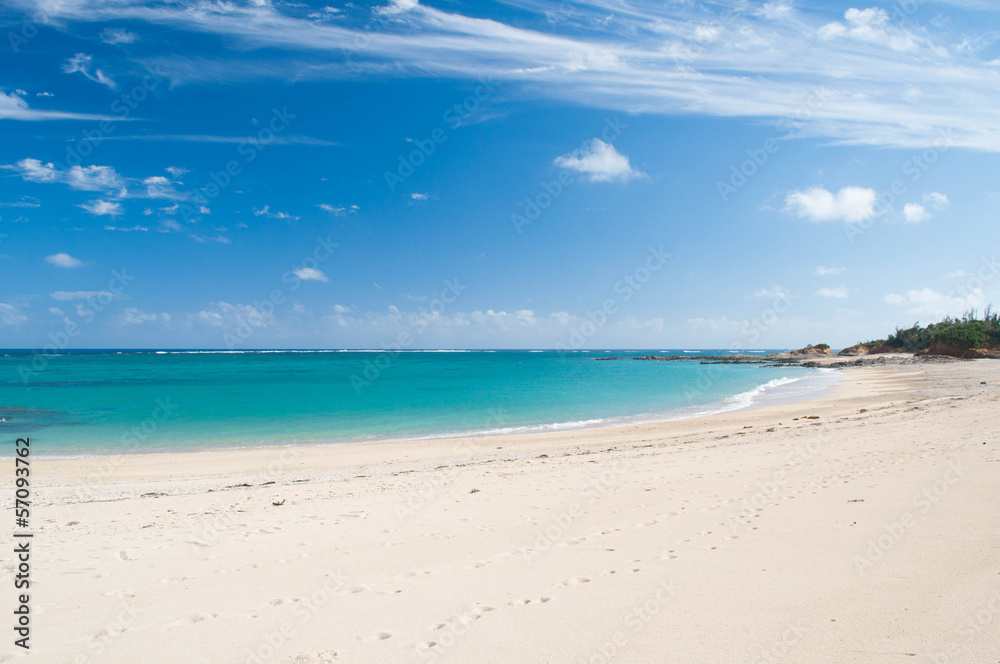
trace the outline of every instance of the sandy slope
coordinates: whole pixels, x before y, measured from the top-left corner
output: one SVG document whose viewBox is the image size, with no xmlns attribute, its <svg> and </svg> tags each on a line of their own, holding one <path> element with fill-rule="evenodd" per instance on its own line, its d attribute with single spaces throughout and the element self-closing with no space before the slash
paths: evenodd
<svg viewBox="0 0 1000 664">
<path fill-rule="evenodd" d="M 606 662 L 997 662 L 1000 658 L 1000 484 L 1000 384 L 1000 361 L 844 369 L 844 379 L 828 399 L 657 425 L 477 440 L 80 460 L 35 460 L 36 493 L 32 662 Z M 14 561 L 5 545 L 2 562 L 9 577 Z M 9 612 L 13 591 L 8 581 L 2 601 Z M 14 652 L 8 637 L 0 653 Z"/>
</svg>

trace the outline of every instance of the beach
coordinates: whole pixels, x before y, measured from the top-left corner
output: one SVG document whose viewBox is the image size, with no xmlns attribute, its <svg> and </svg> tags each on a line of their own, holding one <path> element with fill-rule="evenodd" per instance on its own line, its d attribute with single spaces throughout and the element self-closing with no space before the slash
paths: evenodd
<svg viewBox="0 0 1000 664">
<path fill-rule="evenodd" d="M 315 445 L 33 460 L 32 659 L 38 662 L 349 663 L 402 662 L 994 662 L 1000 640 L 1000 465 L 1000 379 L 1000 364 L 990 359 L 843 368 L 840 382 L 820 397 L 666 422 L 536 433 L 334 446 Z M 12 576 L 17 561 L 6 546 L 2 563 Z M 10 639 L 0 652 L 14 658 Z"/>
</svg>

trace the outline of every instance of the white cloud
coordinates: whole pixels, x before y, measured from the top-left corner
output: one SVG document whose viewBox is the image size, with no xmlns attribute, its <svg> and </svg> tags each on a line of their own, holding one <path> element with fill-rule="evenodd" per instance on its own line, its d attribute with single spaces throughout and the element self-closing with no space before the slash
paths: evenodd
<svg viewBox="0 0 1000 664">
<path fill-rule="evenodd" d="M 190 172 L 188 169 L 183 168 L 174 166 L 170 166 L 165 169 L 175 180 L 179 180 L 182 176 Z"/>
<path fill-rule="evenodd" d="M 87 167 L 73 166 L 65 173 L 65 181 L 71 188 L 88 191 L 111 191 L 124 189 L 124 181 L 115 171 L 112 167 L 92 165 Z"/>
<path fill-rule="evenodd" d="M 129 232 L 146 232 L 150 229 L 147 227 L 138 225 L 131 227 L 118 227 L 110 225 L 105 225 L 103 228 L 108 231 Z"/>
<path fill-rule="evenodd" d="M 253 305 L 233 304 L 223 301 L 211 303 L 210 309 L 201 311 L 190 318 L 214 327 L 222 326 L 233 327 L 237 325 L 249 323 L 253 328 L 266 327 L 274 322 L 273 314 L 266 315 Z"/>
<path fill-rule="evenodd" d="M 208 237 L 192 234 L 190 237 L 195 241 L 201 243 L 208 243 L 231 244 L 232 240 L 230 238 L 220 235 Z M 180 227 L 174 221 L 173 225 L 166 223 L 171 220 L 164 220 L 160 223 L 166 228 L 172 230 L 179 230 Z"/>
<path fill-rule="evenodd" d="M 351 312 L 351 308 L 338 304 L 334 304 L 333 309 L 334 313 L 341 314 L 346 314 Z"/>
<path fill-rule="evenodd" d="M 703 42 L 710 42 L 715 41 L 722 31 L 722 28 L 717 25 L 699 25 L 695 27 L 693 36 L 696 41 Z"/>
<path fill-rule="evenodd" d="M 86 300 L 87 299 L 100 297 L 106 299 L 117 299 L 116 295 L 106 291 L 74 291 L 70 292 L 64 291 L 56 291 L 50 294 L 50 297 L 58 301 Z"/>
<path fill-rule="evenodd" d="M 92 56 L 82 53 L 77 53 L 66 61 L 63 66 L 63 71 L 68 74 L 77 73 L 81 73 L 87 78 L 93 81 L 98 82 L 112 89 L 117 87 L 116 83 L 107 76 L 103 71 L 99 69 L 92 71 Z"/>
<path fill-rule="evenodd" d="M 301 268 L 293 271 L 293 274 L 303 281 L 318 281 L 327 282 L 329 281 L 327 277 L 321 270 L 314 268 Z"/>
<path fill-rule="evenodd" d="M 964 295 L 953 293 L 944 294 L 929 288 L 907 291 L 905 295 L 890 293 L 883 298 L 884 303 L 895 306 L 908 306 L 907 313 L 926 315 L 938 319 L 948 316 L 959 316 L 970 309 L 981 308 L 985 305 L 986 299 L 982 289 L 975 289 Z"/>
<path fill-rule="evenodd" d="M 948 206 L 949 200 L 946 195 L 938 192 L 934 192 L 923 195 L 922 204 L 914 203 L 909 203 L 905 205 L 903 210 L 905 223 L 910 224 L 923 222 L 929 220 L 932 215 L 928 208 L 935 210 L 941 210 Z"/>
<path fill-rule="evenodd" d="M 643 172 L 632 167 L 628 158 L 617 151 L 614 146 L 596 138 L 585 143 L 578 149 L 568 154 L 557 157 L 554 162 L 557 166 L 580 173 L 592 182 L 626 181 L 632 179 L 645 176 Z"/>
<path fill-rule="evenodd" d="M 36 97 L 53 97 L 54 95 L 53 93 L 44 91 L 36 93 Z"/>
<path fill-rule="evenodd" d="M 917 49 L 920 41 L 911 33 L 903 29 L 895 27 L 891 24 L 889 14 L 883 9 L 874 7 L 867 9 L 850 8 L 845 13 L 845 23 L 833 22 L 822 27 L 818 32 L 820 37 L 827 40 L 842 37 L 850 38 L 865 42 L 886 46 L 896 52 L 909 52 Z"/>
<path fill-rule="evenodd" d="M 57 307 L 49 307 L 48 312 L 53 315 L 61 316 L 65 315 L 64 311 L 60 309 Z"/>
<path fill-rule="evenodd" d="M 49 263 L 56 266 L 64 268 L 78 268 L 84 266 L 84 263 L 78 259 L 66 253 L 59 253 L 45 257 L 45 260 Z"/>
<path fill-rule="evenodd" d="M 253 208 L 253 212 L 255 216 L 263 216 L 269 218 L 294 220 L 298 220 L 299 216 L 294 216 L 284 212 L 271 212 L 269 205 L 265 205 L 262 209 Z"/>
<path fill-rule="evenodd" d="M 16 163 L 13 167 L 9 166 L 6 168 L 20 170 L 23 179 L 27 181 L 38 182 L 53 182 L 59 177 L 57 172 L 51 162 L 43 164 L 40 160 L 30 158 L 26 158 Z"/>
<path fill-rule="evenodd" d="M 923 203 L 930 206 L 935 209 L 941 209 L 947 206 L 950 202 L 947 196 L 938 192 L 932 192 L 923 196 Z"/>
<path fill-rule="evenodd" d="M 951 279 L 964 278 L 967 274 L 962 270 L 957 270 L 946 274 L 944 278 Z"/>
<path fill-rule="evenodd" d="M 905 223 L 910 224 L 920 223 L 929 219 L 931 215 L 924 206 L 916 203 L 907 203 L 904 207 L 903 211 L 905 220 Z"/>
<path fill-rule="evenodd" d="M 85 191 L 104 191 L 121 195 L 125 193 L 125 181 L 112 167 L 94 165 L 85 167 L 79 166 L 74 166 L 67 170 L 59 170 L 51 162 L 45 163 L 33 158 L 25 158 L 12 165 L 1 166 L 5 169 L 17 171 L 25 181 L 44 183 L 62 182 L 74 189 Z"/>
<path fill-rule="evenodd" d="M 19 325 L 27 321 L 28 319 L 17 306 L 7 303 L 0 303 L 0 325 L 11 326 Z"/>
<path fill-rule="evenodd" d="M 875 217 L 874 205 L 877 199 L 877 195 L 874 189 L 851 186 L 842 188 L 835 194 L 820 186 L 816 186 L 802 191 L 792 191 L 787 194 L 785 201 L 785 209 L 793 212 L 800 218 L 805 218 L 813 222 L 840 221 L 854 223 Z"/>
<path fill-rule="evenodd" d="M 127 308 L 118 316 L 118 320 L 123 324 L 130 325 L 141 325 L 147 323 L 169 323 L 172 317 L 167 313 L 150 313 L 137 308 Z"/>
<path fill-rule="evenodd" d="M 834 275 L 846 272 L 846 268 L 842 267 L 817 266 L 814 273 L 818 276 L 827 276 Z"/>
<path fill-rule="evenodd" d="M 121 203 L 102 200 L 99 199 L 81 204 L 78 206 L 90 214 L 96 216 L 106 215 L 113 216 L 119 216 L 123 214 L 124 210 Z"/>
<path fill-rule="evenodd" d="M 101 33 L 101 38 L 103 42 L 111 45 L 122 44 L 128 44 L 133 43 L 139 38 L 136 34 L 126 29 L 120 28 L 106 28 Z"/>
<path fill-rule="evenodd" d="M 754 297 L 779 298 L 783 299 L 788 297 L 787 291 L 782 287 L 777 285 L 770 288 L 762 288 L 754 292 Z"/>
<path fill-rule="evenodd" d="M 429 199 L 429 195 L 426 193 L 412 193 L 410 199 L 420 201 L 425 201 Z"/>
<path fill-rule="evenodd" d="M 825 298 L 832 298 L 843 299 L 848 297 L 848 289 L 845 287 L 841 287 L 831 288 L 825 287 L 820 289 L 816 293 L 817 296 Z"/>
<path fill-rule="evenodd" d="M 339 206 L 335 206 L 325 203 L 316 205 L 319 208 L 336 216 L 345 216 L 349 214 L 355 214 L 360 210 L 359 206 L 353 204 L 347 207 Z"/>
</svg>

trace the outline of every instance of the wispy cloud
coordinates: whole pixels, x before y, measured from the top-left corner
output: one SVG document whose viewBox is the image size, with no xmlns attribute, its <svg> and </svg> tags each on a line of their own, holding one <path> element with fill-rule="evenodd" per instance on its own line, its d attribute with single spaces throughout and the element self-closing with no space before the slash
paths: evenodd
<svg viewBox="0 0 1000 664">
<path fill-rule="evenodd" d="M 119 117 L 96 114 L 77 113 L 61 111 L 43 110 L 30 108 L 27 102 L 21 97 L 14 93 L 9 94 L 0 91 L 0 120 L 45 121 L 64 120 L 107 121 L 118 121 L 123 119 Z"/>
<path fill-rule="evenodd" d="M 252 136 L 234 136 L 187 134 L 135 134 L 127 135 L 104 136 L 104 140 L 133 141 L 168 142 L 212 143 L 237 144 L 251 144 L 259 142 L 259 138 Z M 291 135 L 276 135 L 268 139 L 268 145 L 297 145 L 331 147 L 341 145 L 338 143 L 309 136 Z"/>
<path fill-rule="evenodd" d="M 69 74 L 76 73 L 80 73 L 90 80 L 100 83 L 112 89 L 117 89 L 117 84 L 100 69 L 94 69 L 92 65 L 92 56 L 82 53 L 77 53 L 66 61 L 63 66 L 63 71 Z"/>
<path fill-rule="evenodd" d="M 128 44 L 133 43 L 138 40 L 138 35 L 124 28 L 106 28 L 101 33 L 101 39 L 104 43 L 113 45 L 122 44 Z"/>
<path fill-rule="evenodd" d="M 113 167 L 101 165 L 73 166 L 68 169 L 62 169 L 50 162 L 45 162 L 32 158 L 25 158 L 13 164 L 0 165 L 0 169 L 16 171 L 25 181 L 40 183 L 62 183 L 73 189 L 83 191 L 98 191 L 117 199 L 129 198 L 162 199 L 181 201 L 191 199 L 191 193 L 179 191 L 175 188 L 180 182 L 161 176 L 152 176 L 144 178 L 127 178 L 119 174 Z"/>
<path fill-rule="evenodd" d="M 261 209 L 253 208 L 253 214 L 256 216 L 260 216 L 277 219 L 296 220 L 300 218 L 284 212 L 275 211 L 271 211 L 269 205 L 266 205 Z"/>
<path fill-rule="evenodd" d="M 336 216 L 345 216 L 349 214 L 355 214 L 360 210 L 359 206 L 354 204 L 347 206 L 336 206 L 326 203 L 322 203 L 317 205 L 319 208 Z"/>
<path fill-rule="evenodd" d="M 90 214 L 96 216 L 108 215 L 111 216 L 119 216 L 124 213 L 121 203 L 102 200 L 96 200 L 81 204 L 78 206 Z"/>
<path fill-rule="evenodd" d="M 279 3 L 147 3 L 136 0 L 80 0 L 43 5 L 53 20 L 92 22 L 135 20 L 200 33 L 220 34 L 248 47 L 261 47 L 259 56 L 248 48 L 229 58 L 197 52 L 163 58 L 156 63 L 178 82 L 190 76 L 212 81 L 266 77 L 301 78 L 359 76 L 443 76 L 472 79 L 489 74 L 533 93 L 598 107 L 643 112 L 800 119 L 797 123 L 800 134 L 829 137 L 843 143 L 925 147 L 950 131 L 952 144 L 1000 152 L 1000 118 L 990 110 L 1000 105 L 993 63 L 952 45 L 961 41 L 947 22 L 896 23 L 881 8 L 850 8 L 837 17 L 824 7 L 722 0 L 712 3 L 638 1 L 628 4 L 598 0 L 578 0 L 569 12 L 554 10 L 551 4 L 525 0 L 518 5 L 538 18 L 515 25 L 408 2 L 373 9 L 370 17 L 380 28 L 330 21 L 324 12 L 304 13 Z M 801 116 L 807 98 L 821 88 L 824 102 Z"/>
</svg>

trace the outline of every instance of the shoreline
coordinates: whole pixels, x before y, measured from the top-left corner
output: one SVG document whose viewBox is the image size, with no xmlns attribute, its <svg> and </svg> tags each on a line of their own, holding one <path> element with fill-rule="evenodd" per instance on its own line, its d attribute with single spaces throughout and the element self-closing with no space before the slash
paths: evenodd
<svg viewBox="0 0 1000 664">
<path fill-rule="evenodd" d="M 172 659 L 217 664 L 362 664 L 398 661 L 517 663 L 604 661 L 607 643 L 617 648 L 614 662 L 660 661 L 668 644 L 671 662 L 754 661 L 764 656 L 805 663 L 926 661 L 959 648 L 962 661 L 989 661 L 1000 635 L 1000 595 L 994 589 L 1000 557 L 1000 496 L 994 462 L 1000 462 L 1000 363 L 981 361 L 847 368 L 837 386 L 819 398 L 657 424 L 440 441 L 281 450 L 164 454 L 81 460 L 32 460 L 32 565 L 43 573 L 31 597 L 39 661 L 92 661 L 114 664 Z M 15 557 L 7 551 L 0 560 L 9 569 Z M 975 639 L 955 629 L 972 624 Z"/>
<path fill-rule="evenodd" d="M 619 429 L 640 425 L 652 425 L 731 412 L 742 412 L 767 406 L 770 401 L 786 401 L 791 402 L 819 398 L 835 386 L 839 378 L 804 395 L 789 398 L 781 396 L 784 388 L 799 381 L 824 376 L 815 372 L 800 378 L 791 379 L 787 384 L 773 386 L 774 379 L 762 383 L 754 388 L 711 402 L 661 412 L 607 417 L 593 420 L 531 424 L 487 430 L 476 430 L 386 437 L 382 438 L 333 440 L 313 439 L 243 445 L 198 446 L 136 450 L 98 452 L 82 451 L 70 453 L 36 453 L 35 457 L 55 461 L 151 455 L 198 454 L 221 452 L 237 452 L 291 448 L 332 448 L 373 445 L 377 446 L 410 443 L 443 443 L 454 440 L 489 439 L 500 437 L 584 431 L 604 429 Z M 736 399 L 751 397 L 747 405 L 733 405 Z M 763 403 L 753 400 L 751 394 L 769 398 Z M 776 369 L 797 365 L 774 365 Z M 807 367 L 822 370 L 826 367 Z M 840 369 L 827 369 L 836 373 Z M 767 393 L 768 387 L 775 392 Z"/>
<path fill-rule="evenodd" d="M 129 482 L 172 482 L 184 486 L 186 492 L 213 488 L 204 478 L 231 478 L 241 482 L 251 479 L 292 482 L 289 475 L 306 470 L 334 472 L 345 469 L 376 464 L 394 465 L 420 463 L 473 461 L 479 456 L 505 450 L 497 459 L 512 454 L 588 449 L 613 444 L 635 444 L 659 437 L 671 441 L 686 437 L 703 436 L 725 427 L 774 421 L 795 420 L 795 413 L 842 408 L 873 395 L 850 386 L 852 371 L 879 371 L 871 366 L 860 369 L 837 369 L 838 381 L 819 393 L 802 399 L 760 404 L 733 410 L 721 410 L 678 418 L 601 426 L 469 436 L 406 438 L 350 443 L 311 443 L 230 448 L 222 447 L 191 450 L 152 451 L 79 456 L 38 455 L 38 462 L 46 464 L 48 476 L 93 487 L 117 485 Z M 98 501 L 110 497 L 101 492 Z"/>
</svg>

